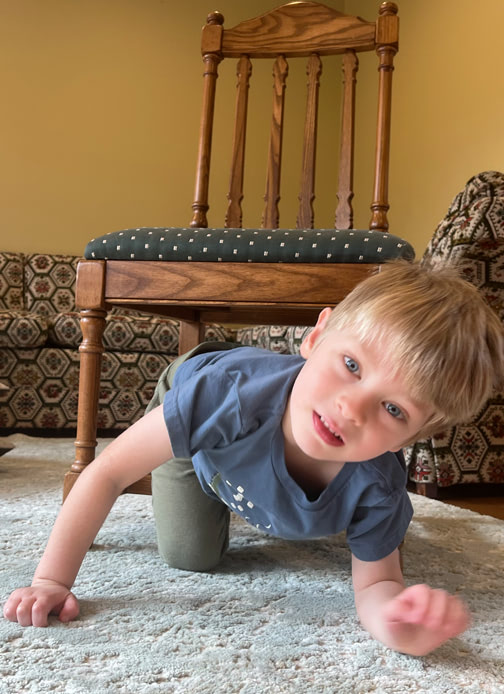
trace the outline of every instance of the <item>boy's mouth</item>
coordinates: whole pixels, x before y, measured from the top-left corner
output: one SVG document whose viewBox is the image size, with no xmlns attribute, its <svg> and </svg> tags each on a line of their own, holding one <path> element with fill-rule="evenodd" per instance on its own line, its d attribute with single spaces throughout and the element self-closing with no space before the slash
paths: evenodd
<svg viewBox="0 0 504 694">
<path fill-rule="evenodd" d="M 324 417 L 324 416 L 314 412 L 313 417 L 314 425 L 317 432 L 324 442 L 332 446 L 340 446 L 344 445 L 344 440 Z"/>
</svg>

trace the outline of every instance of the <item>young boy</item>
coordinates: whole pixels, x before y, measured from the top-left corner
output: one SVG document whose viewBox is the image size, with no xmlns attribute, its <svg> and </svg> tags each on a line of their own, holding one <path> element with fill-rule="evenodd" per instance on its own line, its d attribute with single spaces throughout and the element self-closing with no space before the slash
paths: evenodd
<svg viewBox="0 0 504 694">
<path fill-rule="evenodd" d="M 413 513 L 405 488 L 406 474 L 401 448 L 414 440 L 472 416 L 481 407 L 504 372 L 504 342 L 500 321 L 479 296 L 477 290 L 450 270 L 431 270 L 416 264 L 397 262 L 384 267 L 357 287 L 332 311 L 324 308 L 313 331 L 302 343 L 301 356 L 276 354 L 248 347 L 224 350 L 221 345 L 208 346 L 172 369 L 160 383 L 148 413 L 107 447 L 81 475 L 62 508 L 30 587 L 15 590 L 4 605 L 4 616 L 23 625 L 46 626 L 49 614 L 57 614 L 63 623 L 77 617 L 79 608 L 71 589 L 86 552 L 122 489 L 153 470 L 153 503 L 160 553 L 171 566 L 204 572 L 215 567 L 228 546 L 229 508 L 263 531 L 288 539 L 319 537 L 345 530 L 352 553 L 352 572 L 357 612 L 364 627 L 387 647 L 422 656 L 465 629 L 470 621 L 464 604 L 456 597 L 425 585 L 404 586 L 398 550 Z"/>
</svg>

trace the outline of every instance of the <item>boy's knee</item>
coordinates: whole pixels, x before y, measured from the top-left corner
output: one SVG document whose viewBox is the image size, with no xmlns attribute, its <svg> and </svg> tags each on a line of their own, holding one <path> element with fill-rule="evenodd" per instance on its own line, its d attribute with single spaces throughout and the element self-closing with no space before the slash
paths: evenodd
<svg viewBox="0 0 504 694">
<path fill-rule="evenodd" d="M 160 543 L 158 546 L 160 557 L 172 568 L 195 572 L 208 572 L 214 569 L 220 562 L 225 553 L 227 547 L 222 548 L 220 552 L 211 552 L 202 550 L 202 548 L 197 548 L 193 551 L 189 551 L 187 547 L 181 546 L 167 546 Z"/>
</svg>

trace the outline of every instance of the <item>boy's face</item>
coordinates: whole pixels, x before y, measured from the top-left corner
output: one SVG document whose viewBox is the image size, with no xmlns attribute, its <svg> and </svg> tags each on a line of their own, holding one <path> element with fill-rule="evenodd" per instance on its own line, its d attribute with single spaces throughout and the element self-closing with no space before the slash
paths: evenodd
<svg viewBox="0 0 504 694">
<path fill-rule="evenodd" d="M 414 400 L 402 380 L 400 374 L 394 374 L 394 355 L 389 351 L 385 340 L 380 340 L 380 349 L 374 352 L 367 346 L 362 344 L 350 329 L 332 329 L 317 343 L 332 310 L 324 308 L 314 330 L 302 343 L 301 354 L 307 360 L 295 381 L 283 423 L 287 451 L 294 451 L 305 460 L 344 462 L 358 462 L 376 457 L 387 451 L 396 451 L 415 436 L 433 413 L 432 409 Z"/>
</svg>

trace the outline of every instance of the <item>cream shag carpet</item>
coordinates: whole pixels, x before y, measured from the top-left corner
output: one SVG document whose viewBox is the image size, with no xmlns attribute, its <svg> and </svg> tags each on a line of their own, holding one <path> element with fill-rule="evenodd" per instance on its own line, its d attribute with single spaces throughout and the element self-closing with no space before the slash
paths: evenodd
<svg viewBox="0 0 504 694">
<path fill-rule="evenodd" d="M 63 626 L 53 617 L 47 629 L 24 628 L 0 618 L 0 693 L 172 693 L 211 694 L 404 693 L 504 694 L 504 522 L 413 495 L 415 516 L 407 537 L 403 564 L 408 582 L 425 582 L 463 594 L 471 609 L 474 623 L 466 633 L 426 657 L 416 658 L 395 653 L 372 640 L 359 626 L 354 610 L 350 573 L 350 557 L 343 535 L 311 542 L 288 542 L 268 537 L 237 521 L 233 523 L 231 550 L 219 570 L 206 575 L 168 569 L 157 556 L 149 496 L 121 496 L 87 556 L 74 589 L 82 604 L 79 620 Z M 3 440 L 15 444 L 13 451 L 0 458 L 1 530 L 0 603 L 16 586 L 29 583 L 59 507 L 63 474 L 72 458 L 73 444 L 67 439 L 36 439 L 16 434 Z"/>
</svg>

